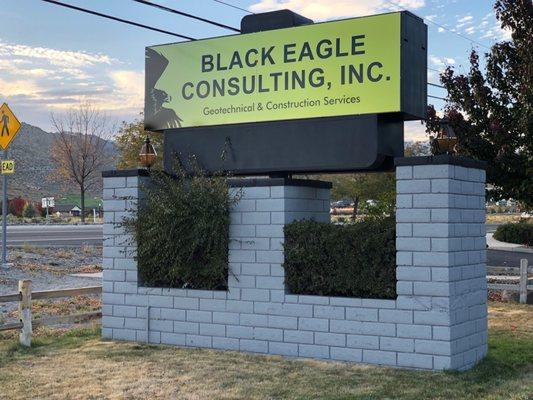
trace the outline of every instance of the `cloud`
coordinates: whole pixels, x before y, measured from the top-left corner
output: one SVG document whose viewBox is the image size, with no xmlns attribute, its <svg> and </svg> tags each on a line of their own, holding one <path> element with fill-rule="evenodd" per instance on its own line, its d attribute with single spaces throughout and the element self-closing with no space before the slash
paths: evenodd
<svg viewBox="0 0 533 400">
<path fill-rule="evenodd" d="M 473 20 L 473 17 L 469 15 L 467 16 L 466 16 L 457 20 L 459 21 L 457 22 L 461 23 L 465 23 Z"/>
<path fill-rule="evenodd" d="M 443 67 L 447 65 L 452 65 L 456 63 L 455 59 L 447 57 L 441 57 L 434 55 L 429 55 L 429 62 L 435 67 Z"/>
<path fill-rule="evenodd" d="M 46 129 L 50 128 L 49 120 L 42 117 L 54 112 L 58 112 L 77 105 L 83 101 L 88 101 L 105 112 L 121 118 L 137 115 L 142 108 L 144 96 L 144 76 L 142 72 L 124 69 L 124 63 L 105 54 L 57 49 L 38 46 L 34 47 L 23 44 L 9 43 L 0 39 L 0 97 L 14 105 L 18 109 L 26 110 L 26 114 L 20 116 L 24 121 L 37 124 Z M 32 117 L 40 119 L 37 122 Z"/>
<path fill-rule="evenodd" d="M 385 0 L 316 0 L 312 1 L 306 0 L 261 0 L 251 5 L 249 9 L 254 12 L 263 12 L 282 9 L 289 9 L 302 15 L 317 21 L 358 16 L 368 15 L 391 10 L 392 9 L 399 9 Z M 402 8 L 413 10 L 421 8 L 425 6 L 425 0 L 396 0 L 395 3 Z"/>
<path fill-rule="evenodd" d="M 413 121 L 411 122 L 407 122 L 403 125 L 405 130 L 404 135 L 405 141 L 428 141 L 428 136 L 425 130 L 425 126 L 419 121 Z"/>
</svg>

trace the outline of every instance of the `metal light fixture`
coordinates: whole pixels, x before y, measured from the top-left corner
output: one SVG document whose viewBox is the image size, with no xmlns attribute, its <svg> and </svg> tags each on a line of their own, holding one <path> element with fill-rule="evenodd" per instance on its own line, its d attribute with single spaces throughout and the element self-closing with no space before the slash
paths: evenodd
<svg viewBox="0 0 533 400">
<path fill-rule="evenodd" d="M 149 170 L 156 160 L 157 153 L 154 147 L 151 143 L 149 137 L 147 136 L 139 154 L 139 158 L 141 166 Z"/>
<path fill-rule="evenodd" d="M 438 134 L 436 138 L 430 138 L 431 144 L 431 151 L 433 155 L 446 154 L 455 154 L 456 152 L 457 138 L 454 131 L 447 118 L 443 118 L 440 122 L 440 129 Z"/>
</svg>

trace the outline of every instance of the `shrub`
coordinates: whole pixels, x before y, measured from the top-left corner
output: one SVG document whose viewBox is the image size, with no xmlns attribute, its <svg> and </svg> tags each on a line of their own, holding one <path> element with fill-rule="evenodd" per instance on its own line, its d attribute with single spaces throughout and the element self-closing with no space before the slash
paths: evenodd
<svg viewBox="0 0 533 400">
<path fill-rule="evenodd" d="M 36 216 L 36 212 L 35 208 L 31 202 L 29 202 L 25 204 L 23 211 L 23 217 L 28 218 L 33 218 Z"/>
<path fill-rule="evenodd" d="M 499 226 L 493 236 L 497 240 L 504 242 L 512 243 L 521 244 L 529 246 L 533 246 L 533 224 L 525 222 L 521 222 L 517 223 L 507 223 Z"/>
<path fill-rule="evenodd" d="M 23 215 L 23 211 L 26 204 L 26 200 L 19 196 L 10 200 L 9 199 L 8 206 L 9 214 L 11 214 L 17 217 L 22 217 Z"/>
<path fill-rule="evenodd" d="M 208 177 L 201 173 L 189 179 L 182 173 L 174 177 L 159 171 L 152 171 L 150 184 L 142 188 L 144 195 L 136 216 L 124 221 L 125 229 L 133 234 L 137 244 L 138 276 L 141 283 L 147 286 L 221 290 L 227 290 L 230 208 L 237 197 L 230 198 L 225 178 L 221 177 Z"/>
<path fill-rule="evenodd" d="M 297 221 L 285 226 L 285 263 L 286 283 L 290 292 L 295 294 L 375 298 L 396 298 L 395 222 L 393 217 L 369 219 L 349 225 L 337 225 L 307 221 Z"/>
</svg>

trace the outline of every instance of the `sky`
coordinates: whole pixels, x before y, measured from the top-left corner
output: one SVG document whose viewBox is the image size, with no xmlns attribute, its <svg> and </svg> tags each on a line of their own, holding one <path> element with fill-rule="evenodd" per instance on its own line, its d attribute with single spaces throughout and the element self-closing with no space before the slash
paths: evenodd
<svg viewBox="0 0 533 400">
<path fill-rule="evenodd" d="M 7 102 L 20 120 L 47 130 L 52 130 L 50 119 L 52 113 L 58 114 L 85 101 L 90 102 L 104 111 L 117 122 L 134 120 L 142 110 L 144 99 L 144 47 L 152 45 L 180 41 L 176 37 L 104 19 L 37 0 L 0 0 L 0 103 Z M 215 0 L 151 0 L 153 2 L 239 28 L 241 18 L 250 12 L 261 12 L 288 8 L 317 22 L 407 9 L 424 19 L 428 27 L 428 82 L 438 83 L 438 72 L 450 64 L 459 72 L 468 72 L 468 54 L 473 47 L 484 53 L 494 42 L 509 38 L 508 33 L 501 30 L 494 16 L 493 0 L 236 0 L 222 0 L 248 11 L 243 11 L 220 3 Z M 160 10 L 129 0 L 61 0 L 66 3 L 123 18 L 195 38 L 203 38 L 232 34 L 228 30 Z M 405 140 L 426 140 L 423 124 L 416 121 L 405 124 Z M 446 92 L 442 88 L 429 87 L 429 94 L 445 98 Z M 440 110 L 445 105 L 442 100 L 429 98 L 428 102 Z"/>
</svg>

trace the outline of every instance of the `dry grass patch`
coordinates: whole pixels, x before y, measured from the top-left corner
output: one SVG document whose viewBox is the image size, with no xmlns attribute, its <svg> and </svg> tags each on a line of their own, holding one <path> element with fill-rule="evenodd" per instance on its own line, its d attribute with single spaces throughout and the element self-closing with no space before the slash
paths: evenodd
<svg viewBox="0 0 533 400">
<path fill-rule="evenodd" d="M 533 317 L 533 307 L 517 307 L 523 311 L 515 312 L 515 304 L 491 305 L 490 353 L 486 360 L 468 373 L 437 373 L 384 368 L 354 364 L 285 359 L 281 357 L 259 356 L 233 352 L 188 349 L 130 343 L 101 341 L 97 328 L 56 333 L 46 332 L 36 339 L 34 349 L 21 349 L 13 340 L 0 341 L 0 398 L 11 399 L 41 398 L 52 399 L 387 399 L 528 399 L 533 390 L 533 333 L 527 319 Z M 524 329 L 512 330 L 511 325 L 521 325 Z"/>
</svg>

